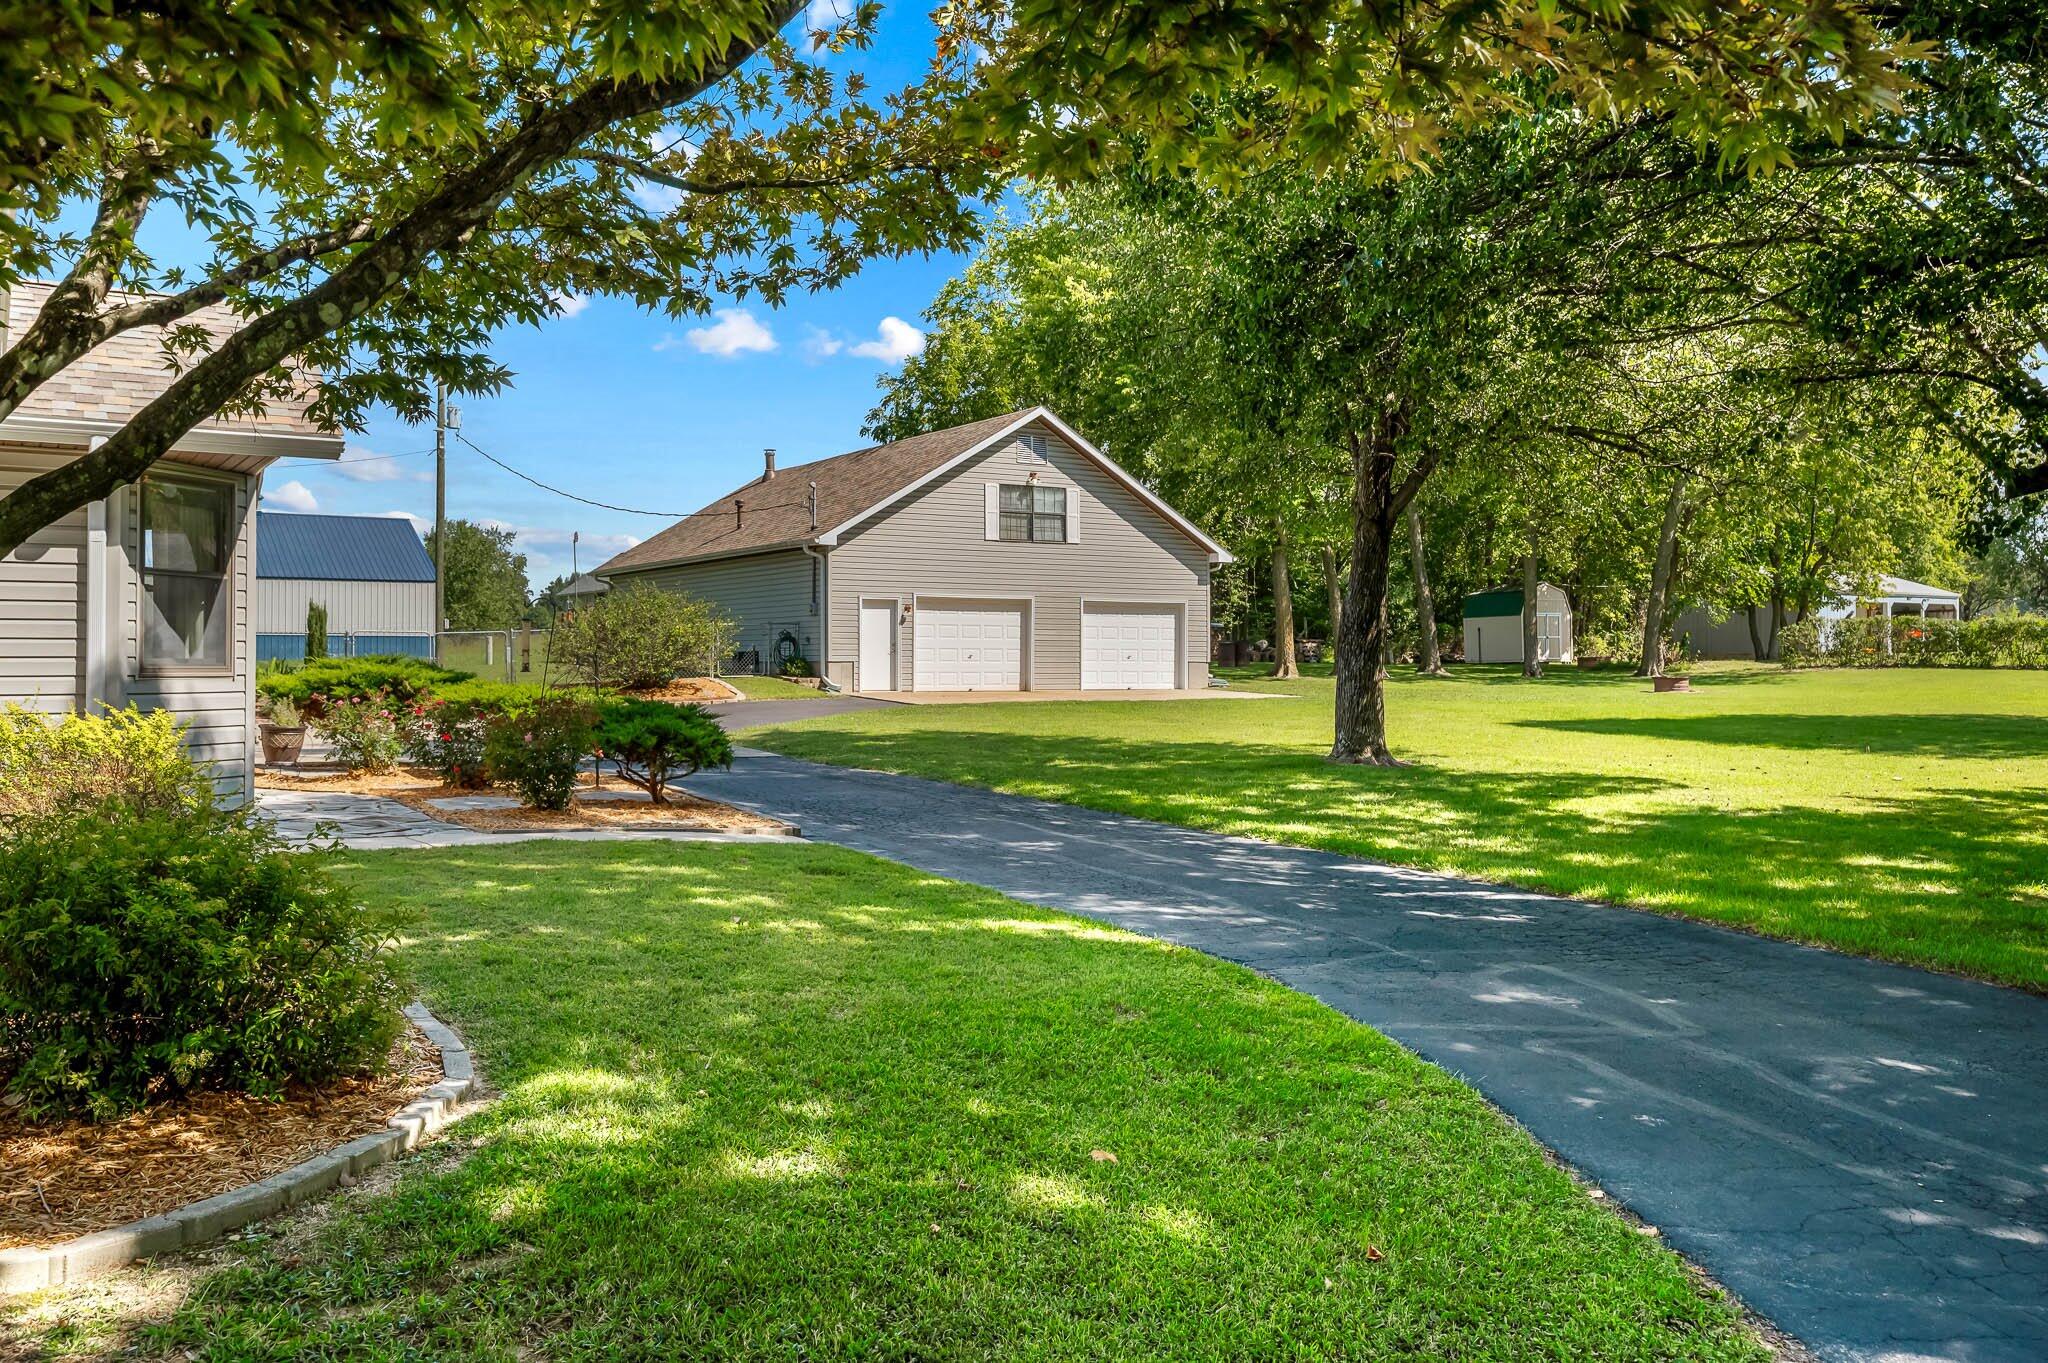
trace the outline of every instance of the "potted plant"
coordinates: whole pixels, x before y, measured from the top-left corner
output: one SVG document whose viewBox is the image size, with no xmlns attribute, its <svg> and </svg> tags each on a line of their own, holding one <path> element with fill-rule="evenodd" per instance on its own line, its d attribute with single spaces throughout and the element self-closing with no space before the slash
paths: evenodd
<svg viewBox="0 0 2048 1363">
<path fill-rule="evenodd" d="M 305 739 L 306 727 L 298 707 L 289 699 L 278 698 L 269 700 L 259 725 L 259 734 L 263 758 L 266 764 L 298 763 Z"/>
<path fill-rule="evenodd" d="M 1688 637 L 1673 649 L 1665 664 L 1664 675 L 1653 677 L 1653 689 L 1654 693 L 1689 692 L 1693 659 Z"/>
</svg>

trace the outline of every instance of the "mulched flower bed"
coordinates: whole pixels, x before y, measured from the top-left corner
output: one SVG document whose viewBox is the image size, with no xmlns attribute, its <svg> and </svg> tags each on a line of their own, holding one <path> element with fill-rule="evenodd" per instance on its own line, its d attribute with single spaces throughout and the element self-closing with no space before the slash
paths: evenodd
<svg viewBox="0 0 2048 1363">
<path fill-rule="evenodd" d="M 0 1110 L 0 1249 L 50 1244 L 154 1215 L 260 1180 L 382 1127 L 397 1112 L 443 1078 L 438 1050 L 410 1025 L 393 1046 L 386 1071 L 314 1088 L 294 1085 L 278 1102 L 216 1091 L 168 1100 L 112 1122 L 29 1123 L 17 1113 Z"/>
<path fill-rule="evenodd" d="M 613 775 L 595 788 L 587 771 L 569 810 L 549 811 L 521 807 L 500 809 L 450 809 L 431 803 L 436 800 L 491 794 L 513 795 L 511 786 L 469 790 L 443 784 L 437 774 L 424 767 L 401 767 L 382 773 L 259 770 L 257 787 L 382 796 L 403 803 L 433 818 L 466 827 L 488 831 L 576 831 L 594 829 L 682 830 L 785 835 L 795 831 L 790 825 L 671 788 L 666 805 L 655 805 L 643 798 L 608 798 L 597 791 L 639 793 Z"/>
</svg>

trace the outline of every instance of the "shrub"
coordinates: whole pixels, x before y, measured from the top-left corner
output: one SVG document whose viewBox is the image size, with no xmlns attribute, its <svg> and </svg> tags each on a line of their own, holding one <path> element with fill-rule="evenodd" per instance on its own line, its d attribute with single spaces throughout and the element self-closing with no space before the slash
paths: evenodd
<svg viewBox="0 0 2048 1363">
<path fill-rule="evenodd" d="M 400 702 L 409 702 L 425 692 L 472 679 L 472 673 L 437 666 L 427 660 L 399 655 L 376 655 L 358 658 L 311 661 L 295 669 L 258 672 L 257 689 L 260 697 L 290 700 L 315 717 L 332 701 L 381 692 Z"/>
<path fill-rule="evenodd" d="M 215 793 L 210 777 L 187 756 L 182 746 L 182 728 L 166 710 L 143 712 L 133 707 L 98 715 L 69 714 L 52 716 L 10 704 L 0 708 L 0 816 L 39 816 L 68 808 L 117 801 L 134 812 L 191 811 L 211 807 Z"/>
<path fill-rule="evenodd" d="M 305 626 L 304 658 L 309 661 L 322 660 L 328 657 L 327 629 L 328 613 L 323 603 L 309 602 Z"/>
<path fill-rule="evenodd" d="M 2017 616 L 1995 616 L 1966 621 L 1900 616 L 1891 618 L 1867 617 L 1828 621 L 1809 620 L 1786 627 L 1780 634 L 1780 658 L 1787 666 L 1914 667 L 2048 667 L 2048 619 Z"/>
<path fill-rule="evenodd" d="M 405 750 L 407 705 L 379 691 L 331 702 L 311 724 L 333 745 L 335 759 L 352 771 L 383 771 L 391 768 Z"/>
<path fill-rule="evenodd" d="M 0 847 L 0 1076 L 33 1116 L 79 1111 L 104 1120 L 177 1089 L 232 1088 L 273 1097 L 291 1080 L 315 1083 L 377 1064 L 397 1033 L 400 992 L 384 933 L 309 854 L 290 851 L 264 825 L 213 810 L 135 810 L 125 806 L 105 817 L 51 817 L 26 821 Z"/>
<path fill-rule="evenodd" d="M 807 678 L 813 675 L 811 662 L 800 654 L 794 654 L 783 659 L 779 668 L 781 675 L 788 677 L 798 677 Z"/>
<path fill-rule="evenodd" d="M 514 784 L 528 807 L 553 810 L 565 809 L 572 798 L 582 757 L 591 750 L 592 707 L 582 699 L 557 693 L 539 693 L 521 710 L 495 715 L 485 727 L 485 760 L 493 778 Z"/>
<path fill-rule="evenodd" d="M 647 792 L 654 803 L 666 803 L 666 786 L 707 766 L 731 766 L 730 739 L 706 710 L 696 705 L 673 705 L 649 700 L 617 699 L 600 705 L 592 739 L 601 758 L 612 760 L 623 778 Z"/>
<path fill-rule="evenodd" d="M 412 701 L 406 720 L 408 754 L 415 760 L 434 768 L 447 783 L 472 789 L 483 786 L 491 779 L 486 758 L 486 733 L 493 718 L 523 711 L 538 693 L 508 684 L 473 680 L 450 684 Z"/>
<path fill-rule="evenodd" d="M 649 689 L 663 686 L 680 676 L 707 674 L 730 647 L 733 624 L 710 603 L 679 593 L 638 585 L 618 588 L 557 623 L 550 644 L 550 659 L 586 682 L 630 689 Z"/>
</svg>

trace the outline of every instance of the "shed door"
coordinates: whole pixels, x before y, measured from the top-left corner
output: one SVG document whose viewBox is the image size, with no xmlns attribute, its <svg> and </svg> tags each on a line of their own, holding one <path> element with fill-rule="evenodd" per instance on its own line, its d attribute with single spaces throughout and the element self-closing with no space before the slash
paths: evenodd
<svg viewBox="0 0 2048 1363">
<path fill-rule="evenodd" d="M 916 608 L 915 643 L 915 686 L 922 691 L 979 690 L 1021 690 L 1021 664 L 1023 644 L 1023 608 L 1016 604 L 961 602 L 930 604 L 920 601 Z"/>
<path fill-rule="evenodd" d="M 1539 611 L 1537 615 L 1538 647 L 1539 660 L 1546 662 L 1560 661 L 1563 656 L 1563 613 Z"/>
<path fill-rule="evenodd" d="M 1122 605 L 1092 606 L 1085 608 L 1082 619 L 1082 685 L 1084 689 L 1175 689 L 1179 675 L 1177 611 L 1169 606 Z"/>
</svg>

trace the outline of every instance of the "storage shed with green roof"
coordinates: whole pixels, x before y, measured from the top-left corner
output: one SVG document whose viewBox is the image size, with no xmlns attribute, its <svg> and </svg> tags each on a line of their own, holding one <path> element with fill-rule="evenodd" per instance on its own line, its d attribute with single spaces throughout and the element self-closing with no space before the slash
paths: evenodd
<svg viewBox="0 0 2048 1363">
<path fill-rule="evenodd" d="M 1519 587 L 1500 587 L 1467 596 L 1464 602 L 1464 661 L 1482 663 L 1519 663 L 1523 661 L 1523 590 Z M 1575 658 L 1573 618 L 1569 598 L 1562 589 L 1548 583 L 1537 584 L 1537 636 L 1540 659 L 1545 662 L 1569 662 Z"/>
</svg>

